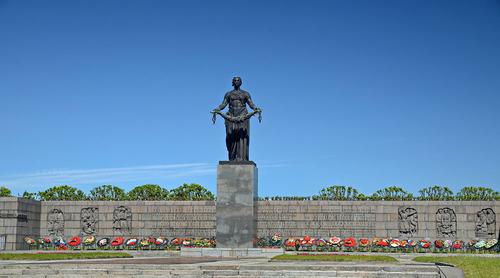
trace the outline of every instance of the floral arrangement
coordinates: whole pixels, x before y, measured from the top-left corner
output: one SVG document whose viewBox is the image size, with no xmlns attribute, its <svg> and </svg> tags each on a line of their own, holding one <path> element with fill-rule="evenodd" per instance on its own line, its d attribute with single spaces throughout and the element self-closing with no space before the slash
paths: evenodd
<svg viewBox="0 0 500 278">
<path fill-rule="evenodd" d="M 486 245 L 486 241 L 484 240 L 479 240 L 481 241 L 477 241 L 474 246 L 474 248 L 479 249 L 481 249 L 485 247 Z"/>
<path fill-rule="evenodd" d="M 359 246 L 362 247 L 368 247 L 370 244 L 370 240 L 367 238 L 361 238 L 359 241 Z"/>
<path fill-rule="evenodd" d="M 181 244 L 182 246 L 183 239 L 181 238 L 175 238 L 171 241 L 170 245 L 171 243 L 171 246 L 178 248 L 180 248 Z"/>
<path fill-rule="evenodd" d="M 449 239 L 448 239 L 444 241 L 444 248 L 448 249 L 451 248 L 452 244 L 453 246 L 453 241 Z"/>
<path fill-rule="evenodd" d="M 182 246 L 187 247 L 191 247 L 193 246 L 193 242 L 192 239 L 188 238 L 184 238 L 182 242 Z"/>
<path fill-rule="evenodd" d="M 53 243 L 56 247 L 57 250 L 66 250 L 68 249 L 66 241 L 61 237 L 56 238 L 53 242 Z"/>
<path fill-rule="evenodd" d="M 382 251 L 389 252 L 421 252 L 425 249 L 425 252 L 433 251 L 446 252 L 466 251 L 473 252 L 495 252 L 493 247 L 498 245 L 498 239 L 480 240 L 470 240 L 466 242 L 461 240 L 439 239 L 431 241 L 428 239 L 417 240 L 411 239 L 391 239 L 374 237 L 373 239 L 348 237 L 344 238 L 333 236 L 328 239 L 320 238 L 314 238 L 308 235 L 302 238 L 290 237 L 283 240 L 280 234 L 277 233 L 271 236 L 256 238 L 256 242 L 263 248 L 271 248 L 282 247 L 286 250 L 291 251 L 361 251 L 365 252 L 369 251 L 378 252 Z M 35 238 L 27 236 L 23 239 L 27 246 L 37 248 L 55 248 L 58 250 L 64 250 L 81 246 L 89 246 L 96 244 L 96 248 L 104 248 L 125 246 L 134 249 L 137 245 L 147 250 L 153 249 L 158 250 L 158 249 L 187 247 L 208 248 L 217 246 L 215 238 L 175 238 L 170 241 L 165 237 L 146 237 L 141 239 L 135 238 L 126 238 L 119 236 L 112 239 L 105 237 L 97 240 L 95 236 L 89 235 L 85 237 L 74 236 L 66 239 L 59 237 L 54 238 L 44 237 Z"/>
<path fill-rule="evenodd" d="M 119 246 L 123 245 L 124 241 L 125 241 L 124 237 L 118 236 L 120 237 L 115 237 L 111 242 L 111 246 L 115 247 L 119 247 Z"/>
<path fill-rule="evenodd" d="M 97 241 L 97 246 L 102 248 L 103 247 L 107 247 L 109 245 L 110 241 L 110 239 L 105 237 L 106 238 L 101 238 L 101 239 Z"/>
<path fill-rule="evenodd" d="M 294 238 L 288 238 L 284 241 L 284 245 L 285 249 L 290 250 L 294 250 L 296 246 L 296 239 Z"/>
<path fill-rule="evenodd" d="M 204 238 L 202 239 L 198 239 L 200 240 L 194 239 L 193 241 L 193 245 L 196 247 L 207 248 L 211 248 L 215 247 L 215 239 L 208 238 Z"/>
<path fill-rule="evenodd" d="M 325 250 L 325 249 L 328 245 L 326 240 L 324 239 L 317 239 L 315 243 L 317 248 L 315 249 L 318 251 L 320 251 Z"/>
<path fill-rule="evenodd" d="M 442 249 L 444 246 L 444 241 L 439 239 L 434 241 L 434 246 L 439 249 Z"/>
<path fill-rule="evenodd" d="M 494 247 L 498 242 L 498 240 L 496 239 L 491 239 L 487 241 L 486 240 L 485 247 L 486 249 L 490 249 Z"/>
<path fill-rule="evenodd" d="M 468 241 L 467 246 L 469 249 L 474 249 L 477 242 L 477 240 L 472 239 Z"/>
<path fill-rule="evenodd" d="M 465 243 L 461 240 L 455 240 L 453 243 L 452 248 L 456 250 L 462 249 L 462 248 L 464 244 Z"/>
<path fill-rule="evenodd" d="M 422 248 L 427 249 L 431 246 L 431 242 L 427 240 L 423 239 L 419 241 L 419 246 Z"/>
<path fill-rule="evenodd" d="M 345 239 L 344 240 L 343 246 L 344 245 L 346 247 L 351 248 L 356 247 L 356 245 L 357 243 L 355 238 L 353 237 L 349 237 Z"/>
<path fill-rule="evenodd" d="M 92 235 L 89 235 L 85 237 L 83 241 L 84 245 L 89 246 L 94 244 L 96 240 L 96 237 Z"/>
<path fill-rule="evenodd" d="M 408 239 L 408 247 L 413 248 L 417 247 L 418 246 L 418 242 L 414 240 L 410 239 L 409 241 Z"/>
<path fill-rule="evenodd" d="M 68 246 L 69 245 L 73 247 L 79 246 L 81 243 L 81 238 L 78 236 L 73 236 L 73 238 L 72 236 L 68 242 Z"/>
<path fill-rule="evenodd" d="M 276 233 L 271 237 L 270 241 L 270 245 L 274 247 L 277 247 L 282 245 L 282 236 L 278 233 Z"/>
<path fill-rule="evenodd" d="M 138 239 L 136 238 L 129 238 L 131 239 L 127 239 L 125 243 L 126 246 L 129 247 L 135 247 L 137 245 L 138 241 Z"/>
<path fill-rule="evenodd" d="M 307 234 L 304 238 L 300 239 L 300 249 L 303 250 L 312 250 L 313 246 L 315 245 L 316 239 L 313 238 L 308 235 Z"/>
<path fill-rule="evenodd" d="M 405 248 L 409 247 L 409 241 L 407 240 L 401 240 L 400 243 L 400 247 Z"/>
<path fill-rule="evenodd" d="M 389 245 L 389 241 L 388 239 L 374 238 L 372 242 L 373 242 L 373 245 L 380 247 L 388 247 Z"/>
<path fill-rule="evenodd" d="M 37 240 L 36 242 L 33 238 L 29 237 L 25 237 L 24 239 L 25 243 L 29 245 L 30 246 L 35 246 L 37 244 Z"/>
<path fill-rule="evenodd" d="M 332 246 L 341 246 L 342 242 L 342 239 L 338 237 L 334 236 L 335 237 L 331 237 L 328 242 Z"/>
<path fill-rule="evenodd" d="M 399 239 L 391 239 L 389 243 L 389 244 L 392 248 L 396 248 L 400 247 L 400 243 Z"/>
<path fill-rule="evenodd" d="M 144 238 L 140 240 L 139 245 L 142 247 L 148 247 L 150 244 L 149 238 Z"/>
<path fill-rule="evenodd" d="M 168 242 L 168 240 L 164 237 L 158 237 L 157 239 L 156 237 L 154 244 L 157 246 L 163 246 L 167 244 Z"/>
</svg>

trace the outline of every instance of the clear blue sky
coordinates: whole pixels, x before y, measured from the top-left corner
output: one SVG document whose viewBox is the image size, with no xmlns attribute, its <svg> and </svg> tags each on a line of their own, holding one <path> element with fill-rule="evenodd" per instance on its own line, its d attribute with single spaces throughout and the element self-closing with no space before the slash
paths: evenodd
<svg viewBox="0 0 500 278">
<path fill-rule="evenodd" d="M 136 185 L 155 182 L 171 189 L 183 183 L 200 183 L 215 192 L 217 161 L 226 159 L 223 121 L 212 125 L 209 111 L 220 104 L 225 92 L 231 89 L 231 76 L 240 75 L 243 80 L 242 88 L 250 92 L 256 104 L 264 110 L 262 123 L 252 120 L 250 158 L 259 165 L 259 195 L 312 195 L 329 184 L 351 185 L 368 194 L 385 186 L 398 185 L 412 192 L 429 185 L 447 185 L 455 191 L 466 185 L 481 185 L 500 190 L 500 1 L 18 1 L 0 1 L 0 184 L 8 186 L 17 194 L 25 190 L 38 191 L 59 184 L 70 184 L 87 191 L 98 185 L 113 184 L 129 189 Z"/>
</svg>

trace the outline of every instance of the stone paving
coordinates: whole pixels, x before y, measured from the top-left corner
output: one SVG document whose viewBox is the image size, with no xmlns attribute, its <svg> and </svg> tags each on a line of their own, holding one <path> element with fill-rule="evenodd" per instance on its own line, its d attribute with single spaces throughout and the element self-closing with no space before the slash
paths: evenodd
<svg viewBox="0 0 500 278">
<path fill-rule="evenodd" d="M 400 262 L 396 263 L 354 262 L 292 262 L 270 261 L 266 258 L 245 258 L 237 259 L 233 258 L 193 257 L 163 257 L 143 257 L 112 259 L 77 260 L 65 261 L 0 261 L 0 278 L 15 277 L 24 277 L 43 278 L 50 277 L 61 278 L 122 277 L 167 277 L 200 278 L 217 277 L 221 278 L 242 277 L 314 277 L 318 278 L 329 277 L 368 277 L 435 278 L 442 277 L 443 270 L 432 264 L 418 263 L 413 262 L 408 258 L 399 258 Z M 447 278 L 464 276 L 454 276 L 448 272 Z"/>
</svg>

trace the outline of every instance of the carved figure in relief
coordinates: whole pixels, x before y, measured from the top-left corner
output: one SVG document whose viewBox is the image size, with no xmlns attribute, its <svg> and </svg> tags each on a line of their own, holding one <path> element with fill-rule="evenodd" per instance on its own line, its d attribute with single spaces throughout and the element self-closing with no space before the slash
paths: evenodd
<svg viewBox="0 0 500 278">
<path fill-rule="evenodd" d="M 132 213 L 130 209 L 130 208 L 124 206 L 120 206 L 116 208 L 115 209 L 113 213 L 113 230 L 121 234 L 129 234 L 131 233 L 132 221 Z"/>
<path fill-rule="evenodd" d="M 456 237 L 457 229 L 456 215 L 453 209 L 449 208 L 440 208 L 436 213 L 436 222 L 437 236 L 440 237 Z"/>
<path fill-rule="evenodd" d="M 96 207 L 89 207 L 81 209 L 80 222 L 81 220 L 81 226 L 83 234 L 90 235 L 95 235 L 97 231 L 98 219 L 98 208 Z"/>
<path fill-rule="evenodd" d="M 52 209 L 47 215 L 47 227 L 49 236 L 64 236 L 64 216 L 63 212 L 59 209 Z"/>
<path fill-rule="evenodd" d="M 476 219 L 476 226 L 475 230 L 476 234 L 476 237 L 493 237 L 495 236 L 496 228 L 496 215 L 494 211 L 490 208 L 486 208 L 481 210 L 477 212 Z"/>
<path fill-rule="evenodd" d="M 401 236 L 412 236 L 416 234 L 418 230 L 418 214 L 416 210 L 416 209 L 409 207 L 401 207 L 398 209 L 399 223 L 399 232 Z"/>
</svg>

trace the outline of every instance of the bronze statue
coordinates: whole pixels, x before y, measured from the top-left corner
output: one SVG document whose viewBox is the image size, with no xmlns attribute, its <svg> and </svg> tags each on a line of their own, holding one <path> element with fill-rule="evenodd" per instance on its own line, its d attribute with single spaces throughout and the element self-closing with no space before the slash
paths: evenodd
<svg viewBox="0 0 500 278">
<path fill-rule="evenodd" d="M 225 94 L 223 102 L 215 109 L 210 112 L 213 114 L 212 122 L 215 123 L 217 113 L 225 119 L 226 133 L 226 145 L 228 152 L 228 157 L 230 161 L 249 161 L 249 143 L 250 123 L 249 119 L 254 115 L 258 114 L 260 122 L 262 118 L 261 115 L 262 111 L 260 108 L 256 107 L 251 98 L 249 93 L 240 89 L 242 82 L 241 77 L 233 77 L 232 82 L 233 90 Z M 220 111 L 229 105 L 229 110 L 225 113 Z M 247 104 L 253 111 L 249 113 L 246 107 Z"/>
</svg>

